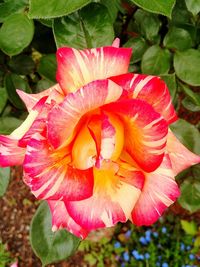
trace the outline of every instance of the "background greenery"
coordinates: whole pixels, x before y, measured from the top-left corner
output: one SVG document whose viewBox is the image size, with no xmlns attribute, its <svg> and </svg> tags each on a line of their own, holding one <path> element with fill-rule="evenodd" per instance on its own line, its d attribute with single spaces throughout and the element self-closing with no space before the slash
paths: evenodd
<svg viewBox="0 0 200 267">
<path fill-rule="evenodd" d="M 82 49 L 101 46 L 110 45 L 115 37 L 120 37 L 122 46 L 134 48 L 131 60 L 130 71 L 133 72 L 157 75 L 164 79 L 168 86 L 177 112 L 181 119 L 170 127 L 185 145 L 195 153 L 200 154 L 200 88 L 200 0 L 154 0 L 150 1 L 140 0 L 121 1 L 117 0 L 77 0 L 73 1 L 67 0 L 9 0 L 0 0 L 0 134 L 9 134 L 19 125 L 27 115 L 24 105 L 16 93 L 16 87 L 29 93 L 36 93 L 48 88 L 55 83 L 56 62 L 55 55 L 57 47 L 68 46 Z M 32 244 L 36 254 L 40 257 L 44 264 L 64 258 L 71 254 L 79 243 L 72 235 L 67 234 L 68 243 L 58 238 L 60 234 L 54 235 L 49 238 L 49 232 L 45 231 L 39 234 L 36 230 L 32 232 Z M 177 177 L 182 192 L 179 202 L 182 207 L 192 213 L 200 211 L 200 166 L 194 166 Z M 45 214 L 49 212 L 47 207 L 42 205 L 34 218 L 31 229 L 34 229 L 34 220 L 38 221 L 45 229 L 49 229 L 49 220 L 45 220 Z M 8 185 L 10 173 L 9 168 L 0 168 L 0 197 L 4 194 Z M 40 251 L 41 247 L 34 241 L 37 234 L 40 236 L 46 251 Z M 52 247 L 59 250 L 50 258 Z M 60 256 L 63 246 L 68 248 L 66 253 Z M 55 238 L 53 246 L 51 238 Z"/>
</svg>

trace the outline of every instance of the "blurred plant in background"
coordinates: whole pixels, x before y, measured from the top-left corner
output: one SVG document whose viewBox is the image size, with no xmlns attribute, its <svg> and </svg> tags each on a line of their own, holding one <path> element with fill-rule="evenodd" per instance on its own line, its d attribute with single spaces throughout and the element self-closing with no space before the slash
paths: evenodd
<svg viewBox="0 0 200 267">
<path fill-rule="evenodd" d="M 0 0 L 0 134 L 8 134 L 21 124 L 27 113 L 24 105 L 16 93 L 16 87 L 28 93 L 38 93 L 55 84 L 56 61 L 55 56 L 56 49 L 62 46 L 68 46 L 81 49 L 101 46 L 110 45 L 115 37 L 120 37 L 122 46 L 133 48 L 130 71 L 160 76 L 168 85 L 174 105 L 178 114 L 181 119 L 172 125 L 171 129 L 185 146 L 195 153 L 200 155 L 200 86 L 200 1 L 185 0 L 155 0 L 152 5 L 152 1 L 134 0 L 125 1 L 115 0 L 110 1 L 106 0 L 78 0 L 74 1 L 62 0 L 52 0 L 47 4 L 46 0 Z M 123 233 L 124 240 L 119 238 L 111 245 L 104 240 L 100 250 L 98 264 L 105 261 L 104 253 L 114 253 L 123 266 L 130 264 L 134 266 L 193 266 L 198 265 L 197 250 L 200 243 L 199 233 L 197 229 L 192 234 L 187 232 L 187 222 L 181 221 L 183 228 L 188 235 L 183 235 L 179 221 L 167 218 L 167 223 L 160 222 L 157 230 L 157 224 L 149 228 L 145 228 L 145 233 L 139 228 L 131 228 Z M 48 230 L 36 233 L 35 240 L 38 236 L 42 238 L 40 246 L 32 242 L 35 252 L 45 264 L 64 259 L 72 253 L 80 240 L 66 242 L 64 240 L 61 247 L 59 243 L 63 232 L 56 233 L 54 247 L 57 252 L 49 257 L 39 249 L 42 245 L 49 252 L 52 244 L 50 236 L 55 236 L 50 231 L 50 219 L 48 211 L 43 205 L 35 216 L 31 230 L 38 222 Z M 182 193 L 178 203 L 191 214 L 200 210 L 200 166 L 194 166 L 184 172 L 177 177 Z M 10 168 L 0 168 L 0 196 L 4 195 L 9 182 Z M 71 247 L 65 255 L 58 253 L 63 249 L 70 243 Z M 87 252 L 86 241 L 80 247 Z M 90 260 L 95 261 L 96 257 L 89 254 Z M 92 246 L 88 242 L 88 248 Z M 194 223 L 188 223 L 190 226 Z"/>
</svg>

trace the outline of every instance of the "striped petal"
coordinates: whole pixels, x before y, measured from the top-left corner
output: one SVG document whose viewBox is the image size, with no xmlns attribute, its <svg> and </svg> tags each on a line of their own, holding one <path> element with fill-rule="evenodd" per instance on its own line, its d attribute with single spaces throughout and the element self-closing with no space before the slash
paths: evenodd
<svg viewBox="0 0 200 267">
<path fill-rule="evenodd" d="M 57 59 L 58 65 L 57 76 L 57 80 L 65 93 L 71 92 L 75 92 L 76 90 L 89 83 L 96 80 L 109 78 L 108 77 L 122 74 L 127 73 L 130 59 L 131 55 L 131 49 L 129 48 L 104 47 L 93 49 L 77 50 L 72 48 L 64 47 L 57 50 Z"/>
<path fill-rule="evenodd" d="M 200 163 L 200 156 L 195 154 L 190 151 L 182 144 L 180 142 L 170 130 L 169 130 L 167 142 L 167 150 L 169 154 L 172 165 L 173 170 L 175 175 L 193 165 Z"/>
<path fill-rule="evenodd" d="M 144 225 L 150 225 L 156 221 L 162 214 L 166 208 L 172 204 L 176 200 L 180 193 L 177 185 L 174 179 L 174 175 L 169 157 L 167 154 L 164 158 L 162 163 L 159 168 L 155 171 L 151 173 L 146 173 L 145 178 L 144 185 L 140 196 L 132 212 L 131 218 L 132 222 L 139 226 Z"/>
<path fill-rule="evenodd" d="M 53 147 L 56 148 L 66 143 L 73 134 L 74 129 L 77 124 L 83 115 L 90 111 L 94 110 L 103 105 L 118 100 L 122 93 L 122 89 L 116 84 L 111 81 L 105 80 L 97 80 L 99 81 L 92 82 L 74 93 L 71 93 L 66 96 L 64 101 L 60 105 L 56 105 L 49 114 L 48 121 L 48 139 Z"/>
<path fill-rule="evenodd" d="M 93 176 L 92 169 L 83 170 L 78 170 L 70 166 L 71 160 L 70 153 L 69 149 L 65 147 L 64 149 L 54 151 L 49 145 L 47 141 L 44 137 L 39 134 L 35 134 L 28 144 L 24 162 L 24 171 L 25 181 L 30 187 L 32 192 L 36 197 L 40 199 L 57 200 L 63 199 L 64 200 L 80 200 L 91 196 L 93 188 Z"/>
<path fill-rule="evenodd" d="M 64 228 L 71 233 L 75 235 L 80 238 L 85 239 L 88 234 L 88 232 L 75 222 L 69 215 L 63 201 L 48 201 L 49 206 L 51 211 L 52 217 L 52 230 L 55 231 Z"/>
<path fill-rule="evenodd" d="M 141 190 L 136 187 L 133 179 L 128 181 L 124 178 L 116 174 L 116 171 L 118 171 L 118 167 L 115 166 L 115 164 L 109 163 L 105 169 L 98 169 L 94 168 L 94 187 L 93 194 L 90 198 L 80 201 L 66 202 L 66 206 L 69 213 L 76 223 L 80 225 L 85 229 L 89 231 L 99 228 L 105 227 L 109 227 L 114 225 L 118 222 L 126 222 L 129 217 L 134 206 L 136 202 L 139 197 Z M 132 175 L 133 177 L 138 175 L 138 172 L 133 172 Z"/>
<path fill-rule="evenodd" d="M 118 84 L 128 91 L 131 98 L 143 100 L 152 105 L 155 110 L 162 115 L 169 124 L 177 120 L 177 116 L 174 109 L 170 95 L 169 91 L 164 81 L 163 81 L 158 77 L 148 75 L 140 74 L 133 74 L 130 73 L 110 78 Z"/>
<path fill-rule="evenodd" d="M 18 146 L 18 139 L 16 139 L 10 136 L 6 136 L 0 135 L 0 167 L 6 167 L 10 166 L 21 165 L 23 162 L 25 153 L 25 149 Z"/>
<path fill-rule="evenodd" d="M 63 99 L 64 98 L 64 94 L 62 90 L 59 85 L 60 84 L 56 84 L 48 89 L 41 92 L 42 93 L 34 94 L 28 94 L 23 91 L 19 90 L 16 90 L 18 94 L 26 106 L 29 113 L 39 100 L 45 96 L 48 96 L 48 101 L 46 102 L 50 103 L 52 99 L 53 100 L 57 102 L 55 103 L 60 103 Z"/>
<path fill-rule="evenodd" d="M 46 95 L 45 97 L 41 98 L 31 110 L 25 121 L 15 130 L 12 132 L 10 136 L 12 136 L 14 138 L 19 140 L 20 139 L 27 133 L 38 116 L 42 110 L 44 106 L 47 99 Z"/>
<path fill-rule="evenodd" d="M 152 172 L 161 164 L 165 151 L 166 141 L 167 139 L 168 127 L 166 122 L 161 115 L 156 112 L 149 104 L 141 100 L 132 99 L 132 100 L 123 101 L 116 103 L 112 103 L 103 108 L 103 109 L 107 111 L 114 112 L 120 115 L 122 120 L 124 124 L 124 129 L 125 137 L 124 150 L 128 152 L 131 156 L 142 169 L 148 172 Z"/>
</svg>

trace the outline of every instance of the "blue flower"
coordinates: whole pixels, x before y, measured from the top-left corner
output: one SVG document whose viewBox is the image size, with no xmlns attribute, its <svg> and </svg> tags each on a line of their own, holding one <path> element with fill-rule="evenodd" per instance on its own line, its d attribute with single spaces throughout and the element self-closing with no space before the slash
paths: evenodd
<svg viewBox="0 0 200 267">
<path fill-rule="evenodd" d="M 119 243 L 118 241 L 114 243 L 114 248 L 120 248 L 121 246 L 120 241 Z"/>
<path fill-rule="evenodd" d="M 180 245 L 181 252 L 182 251 L 186 250 L 185 249 L 185 244 L 181 242 Z"/>
<path fill-rule="evenodd" d="M 140 258 L 140 256 L 137 250 L 133 250 L 132 253 L 132 254 L 136 260 L 139 260 Z"/>
<path fill-rule="evenodd" d="M 168 263 L 164 262 L 163 264 L 162 262 L 162 267 L 168 267 L 169 266 Z"/>
<path fill-rule="evenodd" d="M 162 227 L 161 231 L 162 231 L 163 234 L 167 233 L 167 228 L 166 227 Z"/>
<path fill-rule="evenodd" d="M 125 233 L 125 237 L 128 238 L 131 236 L 131 230 L 129 230 Z"/>
<path fill-rule="evenodd" d="M 191 250 L 191 246 L 188 245 L 186 249 L 187 249 L 187 251 Z"/>
<path fill-rule="evenodd" d="M 125 261 L 129 261 L 130 257 L 129 258 L 129 253 L 128 252 L 124 252 L 123 255 L 123 257 Z"/>
<path fill-rule="evenodd" d="M 156 266 L 160 267 L 158 266 L 160 266 L 160 262 L 156 262 Z"/>
<path fill-rule="evenodd" d="M 189 259 L 193 261 L 194 259 L 195 261 L 195 255 L 194 254 L 190 254 L 189 257 Z"/>
<path fill-rule="evenodd" d="M 145 238 L 145 236 L 144 238 L 143 236 L 139 238 L 140 243 L 144 245 L 147 245 L 148 242 L 147 241 Z"/>
<path fill-rule="evenodd" d="M 123 263 L 122 262 L 121 267 L 125 267 L 125 263 Z"/>
<path fill-rule="evenodd" d="M 146 237 L 150 237 L 152 232 L 150 229 L 146 231 L 145 234 Z"/>
<path fill-rule="evenodd" d="M 153 236 L 157 238 L 158 237 L 158 233 L 157 232 L 153 232 Z"/>
<path fill-rule="evenodd" d="M 144 256 L 141 254 L 140 253 L 139 258 L 140 260 L 144 260 Z"/>
<path fill-rule="evenodd" d="M 150 258 L 150 254 L 149 253 L 145 253 L 144 257 L 145 255 L 145 259 L 149 259 Z"/>
</svg>

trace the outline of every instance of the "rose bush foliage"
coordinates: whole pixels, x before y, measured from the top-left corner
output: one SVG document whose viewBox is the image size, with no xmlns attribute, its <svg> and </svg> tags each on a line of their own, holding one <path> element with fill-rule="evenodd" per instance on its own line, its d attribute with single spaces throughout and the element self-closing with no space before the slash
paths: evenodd
<svg viewBox="0 0 200 267">
<path fill-rule="evenodd" d="M 28 94 L 23 91 L 17 91 L 29 111 L 29 115 L 22 125 L 9 135 L 0 135 L 0 165 L 4 167 L 18 165 L 23 165 L 24 175 L 24 181 L 30 188 L 36 198 L 46 200 L 49 205 L 52 215 L 52 231 L 64 228 L 79 237 L 85 238 L 91 230 L 112 226 L 119 222 L 130 220 L 137 225 L 149 225 L 156 221 L 167 207 L 173 203 L 179 195 L 179 190 L 174 178 L 178 173 L 192 165 L 200 163 L 200 157 L 194 154 L 184 147 L 169 129 L 169 125 L 178 119 L 166 84 L 159 77 L 141 74 L 128 73 L 129 62 L 131 57 L 131 48 L 119 48 L 119 40 L 115 39 L 112 46 L 80 50 L 67 47 L 59 48 L 57 52 L 57 84 L 39 94 Z"/>
</svg>

